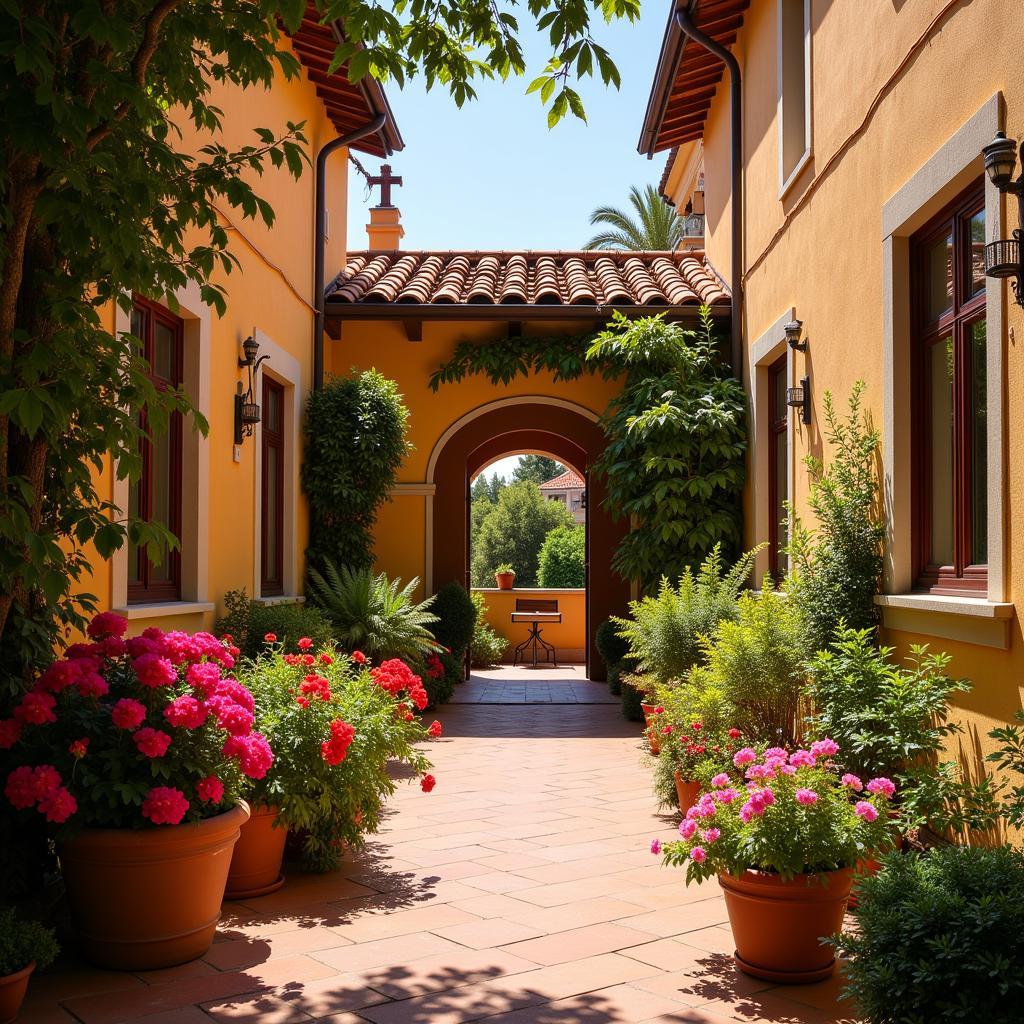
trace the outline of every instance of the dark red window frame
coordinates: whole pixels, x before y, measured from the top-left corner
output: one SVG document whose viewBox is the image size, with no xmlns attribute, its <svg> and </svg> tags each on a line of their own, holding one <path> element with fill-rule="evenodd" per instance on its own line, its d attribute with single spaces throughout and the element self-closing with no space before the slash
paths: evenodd
<svg viewBox="0 0 1024 1024">
<path fill-rule="evenodd" d="M 133 299 L 134 311 L 140 318 L 139 336 L 142 343 L 141 353 L 150 365 L 150 378 L 159 389 L 181 387 L 183 376 L 184 322 L 165 308 L 137 295 Z M 181 600 L 181 555 L 178 549 L 166 552 L 161 565 L 168 568 L 168 579 L 153 579 L 154 564 L 143 547 L 129 547 L 129 557 L 135 559 L 135 576 L 128 581 L 127 599 L 130 604 Z M 168 426 L 169 450 L 168 480 L 169 512 L 168 529 L 180 539 L 182 515 L 182 415 L 176 412 L 171 415 Z M 153 443 L 147 437 L 141 441 L 142 472 L 139 480 L 132 485 L 137 489 L 138 517 L 147 522 L 153 515 Z M 154 328 L 158 322 L 172 331 L 173 347 L 170 378 L 158 374 L 153 370 L 154 342 Z M 143 411 L 139 421 L 143 430 L 148 433 L 147 417 Z"/>
<path fill-rule="evenodd" d="M 983 181 L 978 180 L 911 238 L 912 366 L 912 430 L 913 476 L 912 482 L 913 566 L 917 590 L 938 594 L 959 595 L 987 592 L 988 563 L 976 563 L 972 556 L 972 481 L 974 470 L 971 448 L 973 352 L 971 330 L 978 321 L 987 319 L 985 287 L 971 295 L 974 256 L 970 235 L 971 218 L 985 209 Z M 930 348 L 948 337 L 952 337 L 953 359 L 952 413 L 953 421 L 953 492 L 949 497 L 952 504 L 954 557 L 952 564 L 939 565 L 932 563 L 931 458 Z M 952 306 L 936 319 L 929 316 L 926 259 L 930 246 L 947 236 L 952 236 Z"/>
<path fill-rule="evenodd" d="M 262 446 L 261 503 L 261 596 L 275 596 L 283 594 L 284 546 L 283 520 L 284 516 L 285 399 L 285 388 L 276 381 L 264 375 L 262 393 L 263 421 L 261 427 Z M 276 452 L 277 468 L 275 486 L 271 488 L 268 473 L 269 454 L 272 449 Z M 277 528 L 273 544 L 271 544 L 267 528 L 272 502 Z M 276 426 L 270 421 L 271 395 L 275 395 L 278 412 L 278 422 Z"/>
<path fill-rule="evenodd" d="M 778 486 L 779 469 L 778 460 L 778 435 L 788 435 L 788 408 L 785 404 L 788 362 L 785 354 L 768 368 L 767 374 L 768 416 L 768 480 L 769 523 L 768 538 L 769 570 L 774 580 L 779 583 L 784 575 L 783 559 L 786 539 L 784 522 L 778 515 L 782 502 L 789 499 L 788 493 L 780 497 Z M 777 392 L 781 385 L 783 399 L 781 416 L 777 415 Z"/>
</svg>

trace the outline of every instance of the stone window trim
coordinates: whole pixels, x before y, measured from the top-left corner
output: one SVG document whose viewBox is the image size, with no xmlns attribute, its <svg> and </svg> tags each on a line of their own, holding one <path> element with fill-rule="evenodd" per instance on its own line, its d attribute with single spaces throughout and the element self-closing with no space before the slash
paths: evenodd
<svg viewBox="0 0 1024 1024">
<path fill-rule="evenodd" d="M 779 201 L 784 200 L 813 158 L 812 71 L 812 33 L 811 0 L 778 0 L 777 26 L 777 130 Z M 789 27 L 787 23 L 798 9 L 802 17 L 802 69 L 803 75 L 802 90 L 793 88 L 793 83 L 786 80 L 787 70 L 792 73 L 792 62 L 786 59 L 785 42 Z M 800 103 L 801 120 L 797 122 L 795 142 L 802 142 L 802 154 L 795 159 L 786 159 L 787 139 L 786 109 L 796 101 Z"/>
<path fill-rule="evenodd" d="M 882 595 L 879 600 L 887 627 L 907 629 L 912 618 L 914 631 L 998 647 L 1006 644 L 987 642 L 980 632 L 972 642 L 967 624 L 991 620 L 1003 629 L 1013 606 L 1007 602 L 1007 544 L 1004 500 L 1006 473 L 1005 357 L 1006 297 L 1002 281 L 986 280 L 988 451 L 988 585 L 982 598 L 964 599 L 914 593 L 911 422 L 911 344 L 910 237 L 975 180 L 984 179 L 987 239 L 1002 237 L 1004 220 L 1003 199 L 984 174 L 981 149 L 1005 123 L 1002 93 L 993 95 L 882 207 L 883 291 L 883 498 L 888 518 Z"/>
</svg>

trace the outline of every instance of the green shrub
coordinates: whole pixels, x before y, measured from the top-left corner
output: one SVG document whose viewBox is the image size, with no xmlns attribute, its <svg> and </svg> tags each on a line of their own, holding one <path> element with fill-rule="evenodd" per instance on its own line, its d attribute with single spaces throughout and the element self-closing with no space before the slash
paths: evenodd
<svg viewBox="0 0 1024 1024">
<path fill-rule="evenodd" d="M 57 956 L 59 949 L 52 930 L 35 921 L 23 921 L 16 917 L 13 909 L 0 908 L 0 977 L 16 973 L 34 962 L 37 969 L 42 969 L 49 965 Z"/>
<path fill-rule="evenodd" d="M 844 969 L 846 992 L 867 1024 L 949 1024 L 978 1021 L 987 1024 L 1009 1024 L 1020 1020 L 1024 989 L 1024 855 L 1008 846 L 992 849 L 949 846 L 931 850 L 926 854 L 886 855 L 882 872 L 859 880 L 857 929 L 835 938 L 836 947 L 851 959 Z"/>
<path fill-rule="evenodd" d="M 422 683 L 427 694 L 427 709 L 433 709 L 448 702 L 451 698 L 457 683 L 463 680 L 463 660 L 441 650 L 427 655 L 411 659 L 409 663 L 414 672 L 421 677 Z"/>
<path fill-rule="evenodd" d="M 540 550 L 539 563 L 538 586 L 546 588 L 583 588 L 586 584 L 586 535 L 584 526 L 558 526 L 547 535 Z"/>
<path fill-rule="evenodd" d="M 461 659 L 472 641 L 477 620 L 477 608 L 469 593 L 462 585 L 455 581 L 450 581 L 435 592 L 430 610 L 438 619 L 429 628 L 438 644 L 449 649 L 456 658 Z"/>
<path fill-rule="evenodd" d="M 432 598 L 416 604 L 412 596 L 419 582 L 416 577 L 403 587 L 400 579 L 389 580 L 384 572 L 375 576 L 369 569 L 338 568 L 328 559 L 323 565 L 323 573 L 311 567 L 309 573 L 311 595 L 322 608 L 333 626 L 335 638 L 340 646 L 350 652 L 359 650 L 374 660 L 423 656 L 439 648 L 430 630 L 438 621 L 431 608 Z"/>
<path fill-rule="evenodd" d="M 265 650 L 264 636 L 269 633 L 274 634 L 287 651 L 295 651 L 298 639 L 308 636 L 318 648 L 333 640 L 333 626 L 320 609 L 306 604 L 284 604 L 266 605 L 250 600 L 244 590 L 232 590 L 224 594 L 225 616 L 217 622 L 214 628 L 218 636 L 229 634 L 245 658 L 254 659 Z"/>
<path fill-rule="evenodd" d="M 309 502 L 310 536 L 307 558 L 310 564 L 320 566 L 326 561 L 366 569 L 372 564 L 372 530 L 380 505 L 388 499 L 402 461 L 412 449 L 406 438 L 408 411 L 395 383 L 372 369 L 360 372 L 353 370 L 348 377 L 329 378 L 322 389 L 311 391 L 307 400 L 304 433 L 304 456 L 301 469 L 302 485 Z"/>
<path fill-rule="evenodd" d="M 613 619 L 607 619 L 597 629 L 595 637 L 595 645 L 606 667 L 607 680 L 610 691 L 613 695 L 621 695 L 621 675 L 623 663 L 629 650 L 628 643 L 618 634 L 618 627 Z"/>
<path fill-rule="evenodd" d="M 632 677 L 627 676 L 624 678 L 620 675 L 619 680 L 622 713 L 625 720 L 637 722 L 644 721 L 644 716 L 641 704 L 646 702 L 643 691 L 629 681 Z"/>
<path fill-rule="evenodd" d="M 470 652 L 470 663 L 473 668 L 485 668 L 500 662 L 508 645 L 507 640 L 492 628 L 486 618 L 487 607 L 484 595 L 474 592 L 471 597 L 477 612 Z"/>
<path fill-rule="evenodd" d="M 858 381 L 851 392 L 847 419 L 839 420 L 830 393 L 826 392 L 823 399 L 826 440 L 833 450 L 828 466 L 810 456 L 805 460 L 812 479 L 808 502 L 817 520 L 816 528 L 808 532 L 793 516 L 790 550 L 791 568 L 784 587 L 807 621 L 810 650 L 826 650 L 841 625 L 855 629 L 874 629 L 878 623 L 878 610 L 874 602 L 882 572 L 882 544 L 886 533 L 879 502 L 877 468 L 879 436 L 861 409 L 864 384 Z"/>
</svg>

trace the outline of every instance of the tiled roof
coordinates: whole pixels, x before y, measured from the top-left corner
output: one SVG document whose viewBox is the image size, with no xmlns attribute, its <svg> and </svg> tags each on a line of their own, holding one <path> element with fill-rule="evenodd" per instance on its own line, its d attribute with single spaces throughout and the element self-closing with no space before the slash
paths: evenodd
<svg viewBox="0 0 1024 1024">
<path fill-rule="evenodd" d="M 729 295 L 700 252 L 610 252 L 598 251 L 538 252 L 530 251 L 458 252 L 394 251 L 351 253 L 346 267 L 327 288 L 327 298 L 337 304 L 624 306 L 670 306 L 727 305 Z"/>
<path fill-rule="evenodd" d="M 541 484 L 540 490 L 561 490 L 573 488 L 584 488 L 585 482 L 581 476 L 573 470 L 570 469 L 558 476 Z"/>
</svg>

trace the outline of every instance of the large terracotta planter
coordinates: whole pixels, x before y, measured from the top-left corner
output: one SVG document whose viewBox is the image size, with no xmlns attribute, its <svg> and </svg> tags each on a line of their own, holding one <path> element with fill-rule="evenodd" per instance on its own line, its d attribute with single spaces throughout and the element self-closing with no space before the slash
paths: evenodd
<svg viewBox="0 0 1024 1024">
<path fill-rule="evenodd" d="M 660 743 L 657 724 L 657 720 L 659 716 L 655 713 L 655 706 L 641 702 L 641 707 L 644 717 L 647 738 L 650 751 L 654 756 L 660 754 Z"/>
<path fill-rule="evenodd" d="M 16 1018 L 24 1000 L 26 994 L 30 976 L 35 968 L 36 963 L 32 962 L 24 968 L 10 975 L 0 977 L 0 1024 L 11 1024 Z"/>
<path fill-rule="evenodd" d="M 124 970 L 146 970 L 172 966 L 198 958 L 210 948 L 219 918 L 233 847 L 250 812 L 244 803 L 223 814 L 196 823 L 141 829 L 87 829 L 57 847 L 75 929 L 85 955 L 97 965 Z"/>
<path fill-rule="evenodd" d="M 263 896 L 278 890 L 284 883 L 284 877 L 281 871 L 288 832 L 286 827 L 273 827 L 279 809 L 260 806 L 254 809 L 248 821 L 241 826 L 239 838 L 233 850 L 224 899 L 242 900 Z"/>
<path fill-rule="evenodd" d="M 700 783 L 695 781 L 684 781 L 677 771 L 675 774 L 675 786 L 680 809 L 684 814 L 691 806 L 695 805 L 699 797 L 701 789 Z"/>
<path fill-rule="evenodd" d="M 508 591 L 513 590 L 515 578 L 515 573 L 496 573 L 495 578 L 498 589 L 502 591 Z"/>
<path fill-rule="evenodd" d="M 835 968 L 833 949 L 819 940 L 841 930 L 853 877 L 851 868 L 811 875 L 800 875 L 788 881 L 769 873 L 749 871 L 739 878 L 723 873 L 719 875 L 736 946 L 735 960 L 740 970 L 754 977 L 782 984 L 804 984 L 830 978 Z"/>
</svg>

